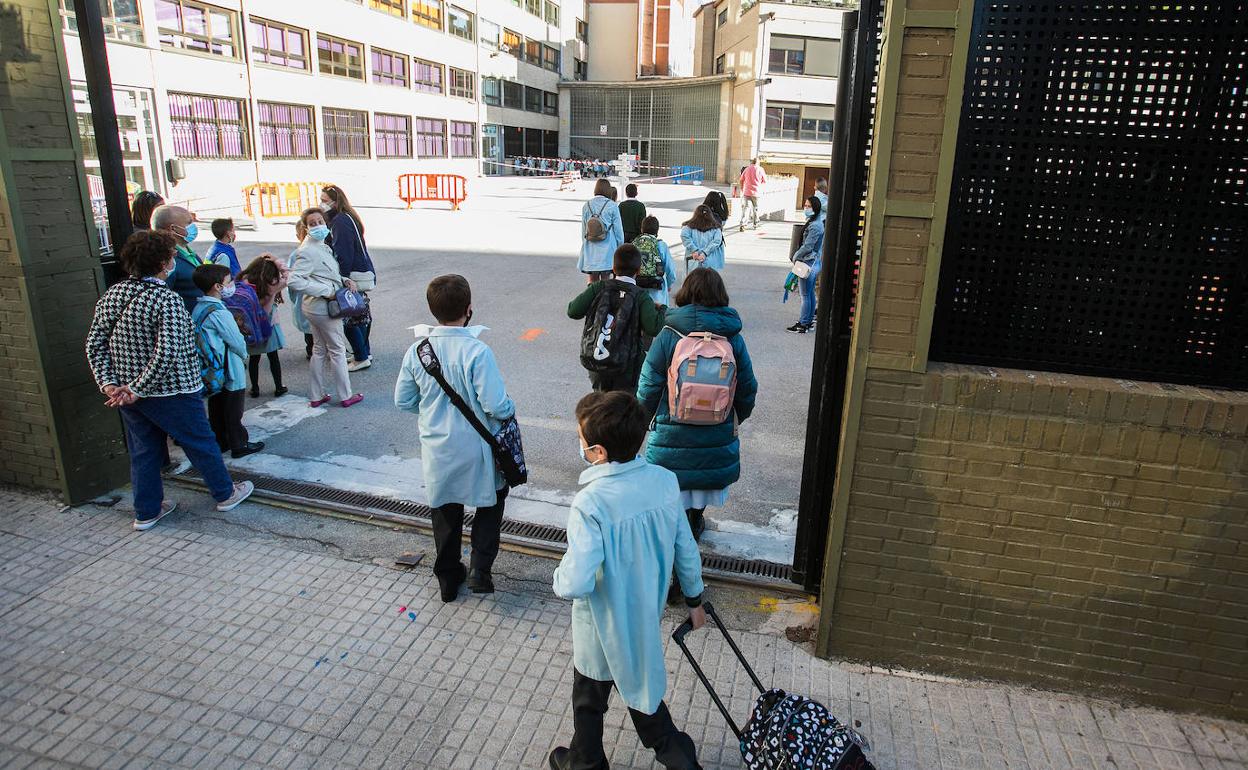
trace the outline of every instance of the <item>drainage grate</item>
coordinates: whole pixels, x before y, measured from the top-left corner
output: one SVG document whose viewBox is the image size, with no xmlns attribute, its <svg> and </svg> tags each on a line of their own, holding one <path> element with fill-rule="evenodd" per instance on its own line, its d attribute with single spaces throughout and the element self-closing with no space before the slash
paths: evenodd
<svg viewBox="0 0 1248 770">
<path fill-rule="evenodd" d="M 315 512 L 326 511 L 359 519 L 381 521 L 427 530 L 431 528 L 431 509 L 424 504 L 363 493 L 339 490 L 319 484 L 288 480 L 230 469 L 235 479 L 252 481 L 260 498 Z M 766 561 L 703 553 L 702 558 L 704 574 L 721 581 L 757 587 L 763 586 L 785 593 L 807 595 L 791 580 L 792 566 Z M 505 519 L 501 527 L 503 543 L 527 551 L 535 551 L 543 555 L 558 555 L 566 550 L 566 532 L 562 527 Z M 193 470 L 171 478 L 175 481 L 202 488 L 202 477 Z M 465 527 L 470 528 L 474 514 L 465 514 Z"/>
</svg>

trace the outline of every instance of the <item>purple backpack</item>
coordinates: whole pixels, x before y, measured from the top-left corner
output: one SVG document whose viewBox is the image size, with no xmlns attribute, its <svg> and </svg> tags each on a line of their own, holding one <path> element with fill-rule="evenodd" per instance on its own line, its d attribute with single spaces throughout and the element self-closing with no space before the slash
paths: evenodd
<svg viewBox="0 0 1248 770">
<path fill-rule="evenodd" d="M 249 348 L 266 344 L 272 334 L 272 325 L 269 317 L 263 308 L 254 289 L 250 284 L 241 281 L 236 283 L 236 292 L 230 297 L 223 300 L 238 324 Z"/>
</svg>

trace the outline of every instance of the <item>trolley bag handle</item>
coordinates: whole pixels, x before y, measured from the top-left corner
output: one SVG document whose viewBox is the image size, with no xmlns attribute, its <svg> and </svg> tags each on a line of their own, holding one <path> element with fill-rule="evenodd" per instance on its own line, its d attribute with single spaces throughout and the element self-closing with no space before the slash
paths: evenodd
<svg viewBox="0 0 1248 770">
<path fill-rule="evenodd" d="M 721 713 L 738 739 L 742 738 L 742 732 L 719 696 L 708 678 L 686 645 L 685 638 L 693 629 L 692 620 L 687 618 L 672 634 L 672 638 L 679 646 Z M 737 658 L 743 666 L 760 693 L 765 693 L 766 690 L 709 601 L 704 601 L 702 605 L 707 615 L 714 621 Z"/>
</svg>

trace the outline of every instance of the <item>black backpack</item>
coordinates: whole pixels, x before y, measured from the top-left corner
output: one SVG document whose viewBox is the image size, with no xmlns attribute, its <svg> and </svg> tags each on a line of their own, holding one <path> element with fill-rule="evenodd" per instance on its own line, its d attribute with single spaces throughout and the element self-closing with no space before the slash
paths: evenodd
<svg viewBox="0 0 1248 770">
<path fill-rule="evenodd" d="M 581 346 L 581 363 L 587 371 L 600 373 L 624 373 L 634 366 L 640 353 L 640 338 L 638 302 L 640 291 L 635 285 L 611 279 L 602 282 L 602 288 L 595 297 L 586 316 Z"/>
</svg>

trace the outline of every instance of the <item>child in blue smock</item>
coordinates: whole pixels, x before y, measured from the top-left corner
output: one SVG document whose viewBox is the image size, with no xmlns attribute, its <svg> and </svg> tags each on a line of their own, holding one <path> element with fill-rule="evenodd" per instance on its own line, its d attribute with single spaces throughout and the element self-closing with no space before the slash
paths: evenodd
<svg viewBox="0 0 1248 770">
<path fill-rule="evenodd" d="M 405 355 L 396 383 L 394 399 L 397 409 L 418 414 L 422 468 L 432 520 L 436 553 L 434 568 L 444 602 L 454 601 L 464 580 L 473 593 L 493 593 L 492 567 L 499 549 L 501 523 L 508 488 L 496 465 L 491 449 L 422 364 L 419 353 L 420 343 L 428 340 L 449 386 L 464 400 L 480 422 L 494 435 L 515 412 L 515 404 L 508 395 L 492 350 L 478 338 L 487 327 L 468 327 L 472 314 L 471 289 L 466 279 L 458 275 L 446 275 L 433 279 L 426 292 L 429 308 L 439 324 L 414 326 L 417 341 Z M 460 560 L 465 505 L 477 508 L 472 528 L 471 571 L 467 571 Z"/>
<path fill-rule="evenodd" d="M 224 364 L 224 379 L 220 391 L 207 397 L 208 418 L 219 447 L 223 452 L 228 450 L 237 459 L 261 450 L 264 446 L 263 442 L 250 442 L 248 432 L 242 422 L 245 404 L 245 363 L 247 355 L 246 341 L 234 316 L 224 303 L 223 299 L 233 295 L 235 288 L 229 266 L 214 264 L 197 266 L 191 277 L 202 293 L 190 317 L 201 347 L 218 352 Z"/>
<path fill-rule="evenodd" d="M 662 267 L 662 277 L 658 279 L 660 286 L 643 286 L 657 306 L 665 306 L 670 304 L 670 292 L 676 281 L 676 267 L 669 248 L 663 240 L 659 238 L 660 222 L 656 216 L 648 216 L 643 219 L 642 226 L 642 233 L 633 242 L 643 253 L 643 263 L 642 276 L 646 275 L 644 256 L 646 250 L 645 246 L 651 238 L 658 251 L 660 263 Z M 639 277 L 639 286 L 649 282 Z"/>
<path fill-rule="evenodd" d="M 679 485 L 674 474 L 637 457 L 649 423 L 641 406 L 629 392 L 617 391 L 587 395 L 575 407 L 581 456 L 590 467 L 579 478 L 584 486 L 573 500 L 567 532 L 568 548 L 554 574 L 554 593 L 573 600 L 572 615 L 574 679 L 572 692 L 574 733 L 570 746 L 553 749 L 548 761 L 554 769 L 607 767 L 602 741 L 603 719 L 613 685 L 624 701 L 643 744 L 654 751 L 659 764 L 667 768 L 698 768 L 696 750 L 691 737 L 677 729 L 663 700 L 667 684 L 661 623 L 670 576 L 674 567 L 695 629 L 706 623 L 701 597 L 704 589 L 699 552 L 681 504 Z"/>
<path fill-rule="evenodd" d="M 693 217 L 682 225 L 681 236 L 688 269 L 709 268 L 719 271 L 723 270 L 725 263 L 724 238 L 722 227 L 718 219 L 707 205 L 701 204 L 695 210 Z"/>
</svg>

